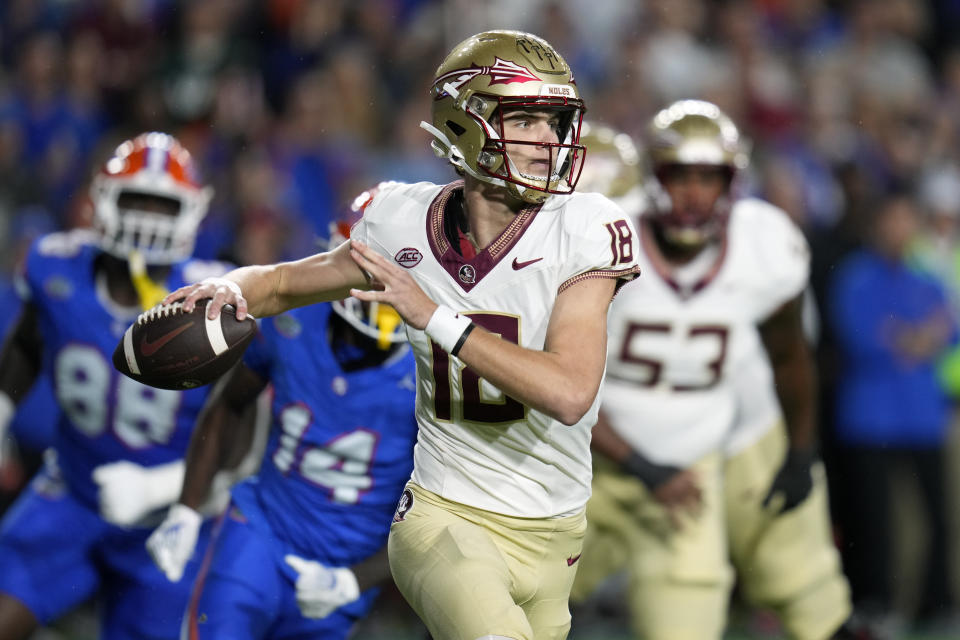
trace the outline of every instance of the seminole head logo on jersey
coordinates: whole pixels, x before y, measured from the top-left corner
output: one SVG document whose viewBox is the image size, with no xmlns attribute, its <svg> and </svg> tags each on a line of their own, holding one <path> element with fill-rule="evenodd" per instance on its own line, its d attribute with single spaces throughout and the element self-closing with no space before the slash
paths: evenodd
<svg viewBox="0 0 960 640">
<path fill-rule="evenodd" d="M 459 268 L 458 275 L 459 279 L 463 282 L 467 284 L 471 284 L 475 283 L 476 279 L 476 271 L 474 267 L 470 265 L 464 265 Z"/>
</svg>

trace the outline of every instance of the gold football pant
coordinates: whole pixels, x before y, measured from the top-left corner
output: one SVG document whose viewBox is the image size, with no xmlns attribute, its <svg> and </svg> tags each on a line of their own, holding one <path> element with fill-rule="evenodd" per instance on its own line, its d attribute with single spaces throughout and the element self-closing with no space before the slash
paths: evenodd
<svg viewBox="0 0 960 640">
<path fill-rule="evenodd" d="M 701 481 L 703 508 L 696 516 L 683 516 L 681 530 L 673 530 L 665 510 L 636 478 L 622 473 L 603 457 L 596 456 L 593 494 L 587 506 L 588 530 L 580 568 L 571 597 L 576 602 L 584 599 L 609 575 L 626 567 L 629 573 L 629 600 L 632 626 L 637 637 L 647 640 L 719 640 L 724 629 L 732 579 L 723 520 L 722 461 L 719 453 L 713 453 L 692 466 Z"/>
<path fill-rule="evenodd" d="M 584 514 L 554 519 L 516 518 L 474 508 L 447 500 L 410 482 L 389 534 L 388 549 L 392 575 L 401 593 L 426 625 L 435 640 L 475 640 L 489 636 L 521 640 L 564 640 L 570 628 L 569 593 L 578 568 L 586 526 Z"/>
<path fill-rule="evenodd" d="M 736 569 L 741 592 L 749 603 L 773 609 L 792 638 L 800 640 L 822 640 L 831 636 L 851 614 L 849 585 L 842 572 L 840 557 L 832 539 L 828 505 L 826 479 L 822 463 L 813 466 L 814 485 L 810 496 L 793 510 L 776 517 L 762 507 L 762 502 L 786 454 L 787 438 L 785 427 L 781 424 L 769 430 L 758 442 L 727 460 L 725 475 L 725 509 L 731 556 Z"/>
</svg>

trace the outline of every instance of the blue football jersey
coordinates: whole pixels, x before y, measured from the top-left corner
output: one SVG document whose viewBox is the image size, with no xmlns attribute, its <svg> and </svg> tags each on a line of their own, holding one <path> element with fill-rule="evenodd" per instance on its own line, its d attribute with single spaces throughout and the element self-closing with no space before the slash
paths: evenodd
<svg viewBox="0 0 960 640">
<path fill-rule="evenodd" d="M 146 386 L 117 372 L 112 363 L 112 354 L 125 329 L 135 320 L 139 310 L 118 307 L 106 297 L 106 283 L 97 283 L 93 265 L 99 253 L 94 235 L 85 229 L 44 235 L 33 244 L 24 265 L 19 291 L 36 307 L 44 348 L 42 369 L 50 374 L 61 415 L 54 441 L 62 473 L 70 489 L 84 504 L 97 505 L 97 487 L 90 476 L 96 466 L 124 459 L 147 467 L 184 457 L 196 417 L 210 389 L 206 387 L 185 391 L 162 390 Z M 229 267 L 225 263 L 190 260 L 174 265 L 165 284 L 169 291 L 209 276 L 222 275 Z"/>
<path fill-rule="evenodd" d="M 242 511 L 247 504 L 249 513 L 262 513 L 271 534 L 286 550 L 336 566 L 347 566 L 376 552 L 385 544 L 395 505 L 412 470 L 417 428 L 415 417 L 415 361 L 407 344 L 380 366 L 344 373 L 332 352 L 328 339 L 328 322 L 333 308 L 328 304 L 316 304 L 261 321 L 260 332 L 245 354 L 245 363 L 273 383 L 272 428 L 259 475 L 235 488 L 233 498 Z"/>
</svg>

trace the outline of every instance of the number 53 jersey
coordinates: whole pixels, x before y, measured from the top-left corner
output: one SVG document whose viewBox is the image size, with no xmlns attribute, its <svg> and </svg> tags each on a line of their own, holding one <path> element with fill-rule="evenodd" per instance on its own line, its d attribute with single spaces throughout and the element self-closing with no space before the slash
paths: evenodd
<svg viewBox="0 0 960 640">
<path fill-rule="evenodd" d="M 523 209 L 490 245 L 469 259 L 456 251 L 444 231 L 451 198 L 461 197 L 462 181 L 443 186 L 426 183 L 381 185 L 351 235 L 407 270 L 431 299 L 471 318 L 474 323 L 510 342 L 532 350 L 543 350 L 556 298 L 570 286 L 587 278 L 610 278 L 621 284 L 636 277 L 636 233 L 622 210 L 599 194 L 577 194 L 549 198 L 542 206 Z M 422 331 L 408 327 L 407 332 L 417 358 L 417 417 L 420 427 L 412 479 L 421 486 L 449 500 L 506 515 L 540 518 L 572 513 L 582 508 L 589 496 L 591 475 L 590 431 L 597 418 L 598 400 L 577 425 L 567 426 L 511 398 L 436 345 Z"/>
<path fill-rule="evenodd" d="M 686 467 L 710 452 L 723 447 L 743 408 L 733 385 L 734 375 L 769 366 L 757 327 L 787 301 L 796 297 L 806 287 L 810 257 L 805 239 L 783 211 L 756 198 L 736 202 L 717 250 L 704 253 L 713 260 L 700 266 L 699 276 L 680 282 L 658 253 L 649 221 L 640 219 L 640 265 L 645 275 L 619 295 L 610 306 L 607 379 L 603 395 L 603 409 L 612 426 L 633 447 L 659 463 Z M 771 389 L 757 389 L 753 392 L 763 399 L 771 394 Z"/>
</svg>

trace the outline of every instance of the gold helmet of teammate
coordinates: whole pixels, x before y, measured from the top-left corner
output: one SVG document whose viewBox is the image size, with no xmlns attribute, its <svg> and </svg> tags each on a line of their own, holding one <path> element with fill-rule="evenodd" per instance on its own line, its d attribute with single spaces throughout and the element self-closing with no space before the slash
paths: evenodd
<svg viewBox="0 0 960 640">
<path fill-rule="evenodd" d="M 715 236 L 725 223 L 731 206 L 731 186 L 737 174 L 748 166 L 748 154 L 738 129 L 731 119 L 714 104 L 700 100 L 681 100 L 671 104 L 657 113 L 650 123 L 648 132 L 649 156 L 653 181 L 651 185 L 652 201 L 652 220 L 660 229 L 665 239 L 676 245 L 689 248 L 701 246 Z M 709 210 L 701 211 L 680 210 L 672 202 L 663 185 L 679 167 L 717 167 L 725 173 L 726 189 Z"/>
<path fill-rule="evenodd" d="M 643 188 L 644 184 L 640 150 L 630 135 L 599 123 L 584 121 L 580 141 L 589 153 L 578 182 L 578 192 L 598 192 L 613 200 L 628 214 L 639 215 L 645 208 L 646 196 Z"/>
</svg>

